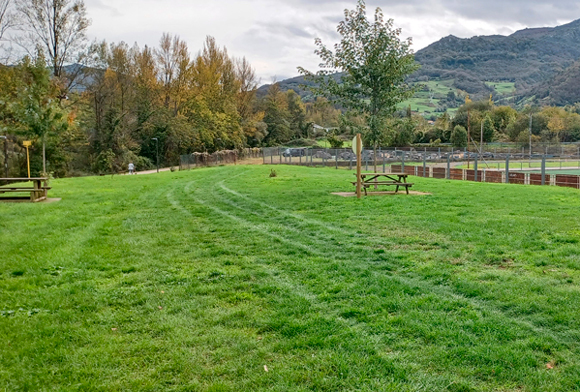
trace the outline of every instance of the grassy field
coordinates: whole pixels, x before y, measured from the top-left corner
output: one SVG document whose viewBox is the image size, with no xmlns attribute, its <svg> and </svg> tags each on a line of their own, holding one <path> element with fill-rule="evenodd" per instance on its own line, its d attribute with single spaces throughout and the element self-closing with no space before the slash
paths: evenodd
<svg viewBox="0 0 580 392">
<path fill-rule="evenodd" d="M 436 113 L 435 111 L 441 101 L 445 101 L 449 92 L 457 93 L 457 89 L 453 87 L 454 79 L 450 79 L 446 80 L 422 82 L 421 84 L 428 87 L 428 91 L 420 91 L 415 94 L 414 97 L 398 105 L 398 110 L 404 110 L 410 105 L 412 110 L 421 114 L 426 115 L 436 114 L 440 116 L 440 113 Z M 455 111 L 458 109 L 454 109 L 451 111 Z"/>
<path fill-rule="evenodd" d="M 0 204 L 0 337 L 0 391 L 576 391 L 580 390 L 580 239 L 578 190 L 413 178 L 416 190 L 433 193 L 429 196 L 370 197 L 362 200 L 332 196 L 331 192 L 351 190 L 352 173 L 328 169 L 277 166 L 278 178 L 269 178 L 270 166 L 238 166 L 145 176 L 99 177 L 53 181 L 52 196 L 63 200 L 52 204 Z"/>
<path fill-rule="evenodd" d="M 515 83 L 511 82 L 485 82 L 488 86 L 494 89 L 499 94 L 504 95 L 508 95 L 513 94 L 513 93 L 515 89 Z"/>
</svg>

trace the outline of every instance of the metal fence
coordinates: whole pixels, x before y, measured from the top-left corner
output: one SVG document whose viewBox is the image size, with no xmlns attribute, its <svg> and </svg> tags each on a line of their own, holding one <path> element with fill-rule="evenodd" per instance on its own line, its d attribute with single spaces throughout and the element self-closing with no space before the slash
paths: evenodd
<svg viewBox="0 0 580 392">
<path fill-rule="evenodd" d="M 580 171 L 580 149 L 577 144 L 544 149 L 544 153 L 510 148 L 489 148 L 484 151 L 470 152 L 449 147 L 435 148 L 393 148 L 372 150 L 364 149 L 362 153 L 362 163 L 364 171 L 374 171 L 387 173 L 400 172 L 422 177 L 501 183 L 565 186 L 580 189 L 580 175 L 554 172 L 560 170 Z M 356 169 L 356 156 L 351 149 L 273 148 L 264 148 L 263 153 L 263 164 L 278 164 L 342 168 L 352 170 Z"/>
<path fill-rule="evenodd" d="M 188 170 L 199 167 L 218 166 L 230 164 L 235 164 L 239 161 L 244 159 L 253 158 L 259 159 L 262 155 L 262 148 L 247 148 L 240 150 L 228 150 L 218 151 L 211 154 L 207 153 L 194 153 L 180 156 L 180 170 Z"/>
</svg>

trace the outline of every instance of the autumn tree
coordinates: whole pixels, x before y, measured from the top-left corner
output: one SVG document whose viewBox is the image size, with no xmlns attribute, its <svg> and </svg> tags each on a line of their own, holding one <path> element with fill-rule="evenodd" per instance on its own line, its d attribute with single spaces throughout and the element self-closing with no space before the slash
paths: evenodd
<svg viewBox="0 0 580 392">
<path fill-rule="evenodd" d="M 293 138 L 307 137 L 308 125 L 306 119 L 306 113 L 305 106 L 301 98 L 297 93 L 292 90 L 288 90 L 286 93 L 286 97 L 288 109 L 289 119 L 289 123 Z"/>
<path fill-rule="evenodd" d="M 265 113 L 264 121 L 267 125 L 268 134 L 265 141 L 270 145 L 275 145 L 287 142 L 292 139 L 292 131 L 290 123 L 290 115 L 288 108 L 287 96 L 281 92 L 280 87 L 278 83 L 274 83 L 269 88 L 265 100 L 265 105 L 264 109 Z"/>
<path fill-rule="evenodd" d="M 246 58 L 242 58 L 235 61 L 236 69 L 236 74 L 239 81 L 239 91 L 237 95 L 237 109 L 240 116 L 241 124 L 246 139 L 253 141 L 255 145 L 259 145 L 267 135 L 267 126 L 263 121 L 265 113 L 257 108 L 256 95 L 258 84 L 258 80 L 255 71 Z"/>
<path fill-rule="evenodd" d="M 187 44 L 177 36 L 172 37 L 168 33 L 164 33 L 160 41 L 160 47 L 155 51 L 159 68 L 159 76 L 163 85 L 163 100 L 165 107 L 172 110 L 174 115 L 178 114 L 187 98 L 188 83 L 191 78 L 191 60 Z"/>
<path fill-rule="evenodd" d="M 393 19 L 385 20 L 380 7 L 375 10 L 374 21 L 367 20 L 365 0 L 359 0 L 355 10 L 345 10 L 345 20 L 340 23 L 337 29 L 342 38 L 333 51 L 325 46 L 320 39 L 316 39 L 317 53 L 322 59 L 322 69 L 315 74 L 299 67 L 300 72 L 309 80 L 316 82 L 315 92 L 326 96 L 340 103 L 347 108 L 356 110 L 368 116 L 369 133 L 367 138 L 375 150 L 385 131 L 385 119 L 394 115 L 398 104 L 413 95 L 414 89 L 406 83 L 406 77 L 418 68 L 411 48 L 411 39 L 400 40 L 401 30 L 393 27 Z M 338 80 L 330 76 L 340 71 L 344 75 Z"/>
<path fill-rule="evenodd" d="M 239 103 L 238 99 L 241 88 L 241 82 L 237 72 L 235 61 L 228 54 L 227 50 L 218 46 L 213 37 L 207 37 L 203 49 L 194 60 L 192 82 L 192 97 L 188 102 L 188 117 L 197 130 L 197 145 L 206 149 L 211 152 L 223 149 L 234 149 L 241 148 L 245 143 L 244 131 L 241 125 L 242 120 L 238 111 Z"/>
</svg>

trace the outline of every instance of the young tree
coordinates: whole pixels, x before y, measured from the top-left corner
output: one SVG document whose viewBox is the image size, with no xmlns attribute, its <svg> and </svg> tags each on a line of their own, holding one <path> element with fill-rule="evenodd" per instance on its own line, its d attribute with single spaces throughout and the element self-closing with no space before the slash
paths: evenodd
<svg viewBox="0 0 580 392">
<path fill-rule="evenodd" d="M 28 57 L 17 68 L 21 83 L 14 104 L 14 113 L 22 134 L 33 139 L 41 138 L 43 149 L 43 173 L 46 173 L 45 149 L 46 139 L 50 134 L 57 135 L 67 130 L 69 125 L 67 114 L 58 103 L 56 86 L 45 66 L 45 60 L 40 54 L 33 63 Z"/>
<path fill-rule="evenodd" d="M 382 9 L 376 8 L 373 22 L 367 20 L 365 0 L 359 0 L 356 9 L 352 11 L 345 10 L 345 20 L 340 23 L 337 29 L 342 38 L 333 51 L 327 48 L 320 39 L 316 40 L 317 49 L 315 53 L 321 56 L 323 69 L 314 74 L 302 68 L 298 69 L 307 79 L 318 83 L 314 91 L 339 102 L 347 108 L 359 111 L 368 117 L 369 133 L 366 138 L 372 143 L 375 152 L 385 130 L 385 119 L 393 115 L 398 104 L 413 95 L 414 91 L 405 81 L 407 76 L 418 69 L 411 48 L 411 39 L 400 40 L 401 30 L 394 28 L 392 19 L 385 21 Z M 330 76 L 341 71 L 344 75 L 338 80 Z M 375 155 L 375 171 L 376 169 L 376 152 Z"/>
</svg>

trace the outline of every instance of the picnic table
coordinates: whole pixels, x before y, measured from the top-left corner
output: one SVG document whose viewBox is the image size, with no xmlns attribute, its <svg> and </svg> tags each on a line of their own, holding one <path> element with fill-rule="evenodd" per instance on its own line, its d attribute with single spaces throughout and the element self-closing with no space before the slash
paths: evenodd
<svg viewBox="0 0 580 392">
<path fill-rule="evenodd" d="M 37 178 L 0 178 L 0 182 L 7 182 L 9 185 L 0 186 L 0 194 L 9 193 L 31 193 L 29 198 L 31 202 L 39 202 L 47 199 L 47 192 L 52 188 L 47 186 L 48 178 L 44 177 L 39 177 Z M 28 199 L 28 197 L 23 197 L 15 196 L 17 197 L 4 198 L 7 199 L 13 200 L 24 199 Z M 32 181 L 32 186 L 27 186 L 21 183 L 28 183 Z"/>
<path fill-rule="evenodd" d="M 362 186 L 366 195 L 368 195 L 366 190 L 372 186 L 396 186 L 396 193 L 398 193 L 399 189 L 403 187 L 406 189 L 406 193 L 409 194 L 409 188 L 413 186 L 413 183 L 407 183 L 407 179 L 409 175 L 405 173 L 361 173 Z M 352 183 L 356 186 L 357 182 Z"/>
</svg>

